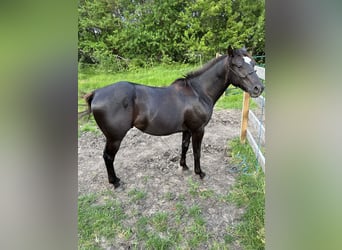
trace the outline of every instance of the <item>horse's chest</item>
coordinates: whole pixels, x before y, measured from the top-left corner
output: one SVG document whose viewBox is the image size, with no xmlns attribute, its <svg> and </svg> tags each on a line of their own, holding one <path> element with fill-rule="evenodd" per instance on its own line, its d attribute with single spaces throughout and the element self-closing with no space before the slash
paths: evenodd
<svg viewBox="0 0 342 250">
<path fill-rule="evenodd" d="M 212 108 L 209 107 L 204 105 L 199 104 L 193 106 L 189 109 L 185 111 L 184 118 L 184 123 L 188 129 L 192 130 L 196 130 L 197 129 L 202 128 L 207 125 L 211 117 L 212 113 Z"/>
</svg>

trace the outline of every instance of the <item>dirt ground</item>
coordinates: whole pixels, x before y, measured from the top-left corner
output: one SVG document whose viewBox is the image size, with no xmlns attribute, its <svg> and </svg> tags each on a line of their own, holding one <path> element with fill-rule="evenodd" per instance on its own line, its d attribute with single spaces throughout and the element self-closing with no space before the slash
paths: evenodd
<svg viewBox="0 0 342 250">
<path fill-rule="evenodd" d="M 226 202 L 222 202 L 217 199 L 200 199 L 189 195 L 189 181 L 195 181 L 200 183 L 200 190 L 214 190 L 216 197 L 226 195 L 234 183 L 236 175 L 230 171 L 232 166 L 227 147 L 227 142 L 239 135 L 241 110 L 215 110 L 211 120 L 206 127 L 202 145 L 201 168 L 207 174 L 202 181 L 193 171 L 193 156 L 191 143 L 187 156 L 187 161 L 190 171 L 182 171 L 179 165 L 181 150 L 181 133 L 160 137 L 145 134 L 136 129 L 131 129 L 122 142 L 121 147 L 115 159 L 115 172 L 124 184 L 119 188 L 114 190 L 108 182 L 107 175 L 102 155 L 105 139 L 101 133 L 96 133 L 85 132 L 80 135 L 78 141 L 78 153 L 79 157 L 78 168 L 78 195 L 93 193 L 114 192 L 116 198 L 125 205 L 126 210 L 138 209 L 145 215 L 151 215 L 159 211 L 169 211 L 175 202 L 180 196 L 185 197 L 184 203 L 190 207 L 194 204 L 200 204 L 203 216 L 206 221 L 207 229 L 214 238 L 219 240 L 223 238 L 227 228 L 237 224 L 244 210 Z M 143 190 L 148 194 L 142 203 L 132 204 L 125 201 L 129 200 L 128 191 L 134 189 Z M 237 243 L 232 243 L 229 249 L 242 249 Z M 130 248 L 118 242 L 122 247 L 117 249 L 126 249 Z M 135 222 L 133 217 L 131 223 Z"/>
</svg>

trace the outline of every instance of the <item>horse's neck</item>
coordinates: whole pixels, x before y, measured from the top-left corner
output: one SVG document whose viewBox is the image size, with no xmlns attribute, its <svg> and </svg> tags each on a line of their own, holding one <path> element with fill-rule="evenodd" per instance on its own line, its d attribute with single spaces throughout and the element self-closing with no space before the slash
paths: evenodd
<svg viewBox="0 0 342 250">
<path fill-rule="evenodd" d="M 225 60 L 221 60 L 216 65 L 212 67 L 208 70 L 197 77 L 196 82 L 196 88 L 201 92 L 205 94 L 212 100 L 213 104 L 215 104 L 218 99 L 223 93 L 229 85 L 226 78 L 227 70 L 225 64 Z"/>
</svg>

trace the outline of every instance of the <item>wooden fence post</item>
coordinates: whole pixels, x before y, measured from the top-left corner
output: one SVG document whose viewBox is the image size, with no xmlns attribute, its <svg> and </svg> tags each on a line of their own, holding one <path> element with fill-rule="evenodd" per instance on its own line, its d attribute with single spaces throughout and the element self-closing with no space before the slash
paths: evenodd
<svg viewBox="0 0 342 250">
<path fill-rule="evenodd" d="M 249 103 L 250 97 L 249 93 L 245 92 L 244 91 L 243 100 L 243 107 L 241 119 L 241 127 L 240 138 L 240 142 L 244 144 L 246 140 L 247 129 L 248 123 Z"/>
</svg>

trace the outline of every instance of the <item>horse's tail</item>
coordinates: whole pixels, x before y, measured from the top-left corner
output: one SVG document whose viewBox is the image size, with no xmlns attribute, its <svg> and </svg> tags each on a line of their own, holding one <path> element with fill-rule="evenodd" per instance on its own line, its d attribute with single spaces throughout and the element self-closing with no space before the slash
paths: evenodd
<svg viewBox="0 0 342 250">
<path fill-rule="evenodd" d="M 88 93 L 83 96 L 83 98 L 86 102 L 88 107 L 88 109 L 80 112 L 78 112 L 78 117 L 79 119 L 85 116 L 85 115 L 89 115 L 89 117 L 92 112 L 91 109 L 91 103 L 93 99 L 94 95 L 95 92 L 93 91 L 89 93 Z"/>
</svg>

